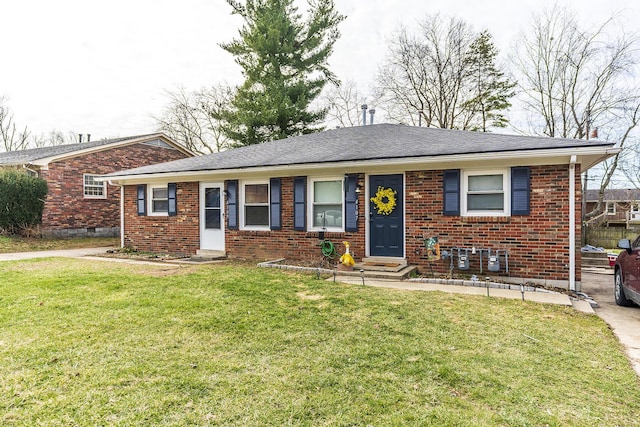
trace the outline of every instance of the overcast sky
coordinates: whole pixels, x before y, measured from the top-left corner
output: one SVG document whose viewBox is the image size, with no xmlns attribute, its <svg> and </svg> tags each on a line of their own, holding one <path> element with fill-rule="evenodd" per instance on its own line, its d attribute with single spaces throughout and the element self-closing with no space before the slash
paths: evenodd
<svg viewBox="0 0 640 427">
<path fill-rule="evenodd" d="M 166 102 L 162 92 L 181 85 L 191 90 L 219 82 L 240 83 L 242 76 L 231 55 L 221 49 L 218 44 L 233 39 L 242 23 L 224 0 L 2 0 L 0 32 L 2 60 L 0 64 L 0 95 L 9 98 L 9 105 L 19 126 L 27 126 L 33 133 L 46 133 L 52 130 L 91 134 L 93 139 L 141 134 L 155 131 L 152 116 L 159 114 Z M 335 0 L 337 9 L 348 18 L 340 26 L 342 35 L 330 60 L 331 67 L 341 80 L 356 80 L 362 92 L 366 93 L 386 52 L 386 41 L 400 25 L 412 27 L 429 13 L 438 13 L 461 18 L 478 30 L 489 29 L 503 55 L 509 51 L 518 32 L 527 25 L 532 14 L 552 5 L 552 0 Z M 602 22 L 616 12 L 622 12 L 628 31 L 640 31 L 640 4 L 635 0 L 565 0 L 557 3 L 570 5 L 586 24 Z"/>
</svg>

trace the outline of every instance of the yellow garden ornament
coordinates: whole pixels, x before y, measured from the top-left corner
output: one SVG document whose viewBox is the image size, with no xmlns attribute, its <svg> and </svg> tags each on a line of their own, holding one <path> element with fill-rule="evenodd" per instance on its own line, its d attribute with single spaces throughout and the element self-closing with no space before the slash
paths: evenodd
<svg viewBox="0 0 640 427">
<path fill-rule="evenodd" d="M 395 209 L 396 205 L 396 197 L 397 192 L 391 188 L 386 188 L 379 186 L 376 193 L 375 197 L 371 197 L 370 201 L 374 203 L 378 214 L 385 215 L 389 215 Z"/>
</svg>

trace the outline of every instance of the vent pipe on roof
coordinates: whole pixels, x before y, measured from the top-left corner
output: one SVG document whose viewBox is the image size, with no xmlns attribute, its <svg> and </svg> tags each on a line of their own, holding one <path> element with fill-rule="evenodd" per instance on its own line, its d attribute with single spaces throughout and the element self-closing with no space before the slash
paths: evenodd
<svg viewBox="0 0 640 427">
<path fill-rule="evenodd" d="M 371 108 L 373 109 L 369 109 L 370 119 L 370 125 L 373 125 L 374 121 L 374 119 L 375 109 Z"/>
<path fill-rule="evenodd" d="M 79 134 L 78 142 L 81 143 L 83 142 L 83 134 Z"/>
<path fill-rule="evenodd" d="M 367 104 L 363 104 L 361 107 L 362 111 L 362 125 L 365 126 L 366 124 L 366 116 L 367 108 L 368 108 Z"/>
<path fill-rule="evenodd" d="M 90 141 L 91 134 L 87 134 L 87 142 L 91 142 Z"/>
</svg>

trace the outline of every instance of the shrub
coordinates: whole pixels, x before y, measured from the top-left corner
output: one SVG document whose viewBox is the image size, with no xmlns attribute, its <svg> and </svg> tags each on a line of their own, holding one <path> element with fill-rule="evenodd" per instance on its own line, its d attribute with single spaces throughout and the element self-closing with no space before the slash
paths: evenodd
<svg viewBox="0 0 640 427">
<path fill-rule="evenodd" d="M 8 233 L 15 234 L 20 234 L 24 231 L 30 230 L 31 232 L 41 224 L 43 210 L 44 208 L 44 200 L 47 193 L 47 184 L 43 179 L 32 176 L 21 170 L 9 168 L 0 170 L 0 229 Z"/>
</svg>

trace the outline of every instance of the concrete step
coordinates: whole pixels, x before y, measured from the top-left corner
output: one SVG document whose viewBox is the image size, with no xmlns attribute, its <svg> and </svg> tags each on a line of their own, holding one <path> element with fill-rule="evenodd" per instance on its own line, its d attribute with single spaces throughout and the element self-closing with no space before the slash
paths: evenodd
<svg viewBox="0 0 640 427">
<path fill-rule="evenodd" d="M 354 276 L 361 277 L 363 274 L 365 278 L 370 278 L 394 280 L 403 280 L 408 278 L 412 273 L 417 271 L 417 266 L 410 265 L 406 265 L 398 271 L 388 271 L 365 269 L 361 269 L 354 266 L 354 270 L 350 271 L 337 270 L 337 276 Z"/>
<path fill-rule="evenodd" d="M 581 264 L 582 266 L 599 267 L 610 267 L 609 260 L 607 259 L 583 259 Z"/>
<path fill-rule="evenodd" d="M 196 255 L 192 255 L 190 258 L 191 261 L 196 262 L 204 262 L 218 260 L 226 258 L 226 251 L 206 250 L 198 249 Z"/>
<path fill-rule="evenodd" d="M 581 266 L 598 267 L 608 267 L 610 266 L 607 252 L 581 252 L 581 259 L 582 257 Z"/>
<path fill-rule="evenodd" d="M 365 257 L 361 262 L 357 263 L 354 267 L 355 270 L 375 271 L 388 272 L 398 272 L 407 267 L 407 262 L 405 258 L 387 257 Z"/>
<path fill-rule="evenodd" d="M 587 259 L 591 260 L 592 259 L 608 259 L 608 256 L 606 252 L 581 252 L 581 255 L 583 260 Z"/>
</svg>

